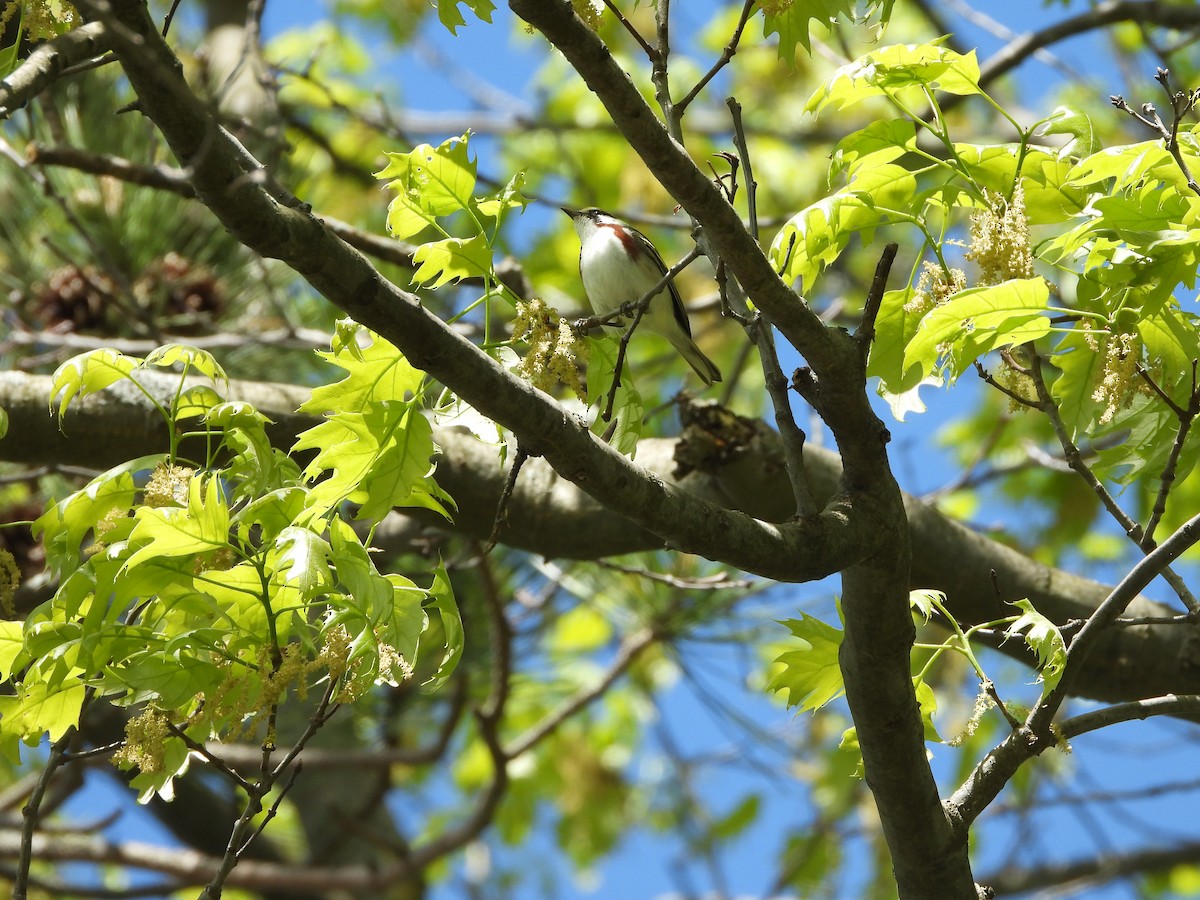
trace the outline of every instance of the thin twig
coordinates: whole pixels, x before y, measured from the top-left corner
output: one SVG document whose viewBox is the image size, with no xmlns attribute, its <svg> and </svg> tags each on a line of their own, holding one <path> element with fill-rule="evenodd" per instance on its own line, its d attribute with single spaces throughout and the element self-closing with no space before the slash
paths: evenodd
<svg viewBox="0 0 1200 900">
<path fill-rule="evenodd" d="M 886 290 L 887 279 L 898 250 L 898 244 L 890 243 L 885 246 L 877 265 L 865 303 L 861 323 L 855 333 L 855 337 L 865 357 L 875 336 L 875 324 Z"/>
<path fill-rule="evenodd" d="M 1200 712 L 1200 695 L 1167 695 L 1122 703 L 1087 712 L 1064 720 L 1057 726 L 1065 740 L 1121 722 L 1145 719 L 1155 715 L 1194 716 Z"/>
<path fill-rule="evenodd" d="M 247 783 L 245 808 L 232 829 L 223 855 L 212 878 L 200 894 L 200 900 L 219 900 L 225 883 L 254 838 L 261 832 L 261 827 L 255 828 L 254 819 L 263 809 L 263 800 L 270 792 L 284 771 L 289 768 L 307 743 L 337 710 L 338 706 L 332 702 L 338 681 L 331 679 L 316 709 L 310 718 L 304 731 L 276 766 L 271 767 L 271 757 L 274 747 L 270 736 L 274 734 L 274 715 L 276 707 L 272 707 L 269 719 L 268 738 L 262 743 L 258 783 Z M 297 776 L 295 770 L 290 776 L 288 788 Z M 277 809 L 278 799 L 272 808 Z"/>
<path fill-rule="evenodd" d="M 675 104 L 677 114 L 680 118 L 691 103 L 709 83 L 732 59 L 736 53 L 741 37 L 756 4 L 756 0 L 745 0 L 743 9 L 730 40 L 725 46 L 720 56 L 708 71 L 684 97 Z"/>
<path fill-rule="evenodd" d="M 623 565 L 606 559 L 600 559 L 595 562 L 601 568 L 632 575 L 680 589 L 689 591 L 744 590 L 757 587 L 760 583 L 750 579 L 732 579 L 724 572 L 714 576 L 699 578 L 686 578 L 636 567 Z"/>
<path fill-rule="evenodd" d="M 1041 411 L 1043 408 L 1041 403 L 1030 399 L 1014 391 L 997 380 L 987 371 L 979 361 L 975 360 L 973 364 L 977 375 L 986 383 L 1002 393 L 1015 403 L 1022 406 Z"/>
<path fill-rule="evenodd" d="M 1200 90 L 1173 92 L 1170 86 L 1169 70 L 1159 67 L 1156 72 L 1155 78 L 1167 93 L 1172 110 L 1172 122 L 1167 126 L 1152 103 L 1143 104 L 1140 111 L 1135 110 L 1119 95 L 1110 96 L 1110 100 L 1114 107 L 1126 113 L 1161 137 L 1165 146 L 1183 175 L 1189 189 L 1200 196 L 1200 185 L 1191 172 L 1178 141 L 1178 131 L 1184 117 L 1195 108 L 1200 99 Z"/>
<path fill-rule="evenodd" d="M 508 784 L 507 759 L 500 740 L 499 731 L 509 695 L 512 672 L 512 650 L 513 628 L 506 615 L 499 594 L 499 588 L 493 576 L 488 557 L 479 555 L 479 565 L 489 623 L 489 640 L 491 655 L 491 685 L 487 698 L 474 712 L 480 737 L 488 751 L 492 764 L 493 773 L 490 785 L 480 796 L 471 814 L 456 827 L 443 832 L 437 837 L 414 849 L 409 859 L 411 867 L 418 871 L 473 840 L 491 821 Z"/>
<path fill-rule="evenodd" d="M 1153 579 L 1164 571 L 1167 565 L 1200 541 L 1200 514 L 1193 517 L 1159 546 L 1137 562 L 1092 614 L 1070 642 L 1062 678 L 1056 686 L 1031 712 L 1022 727 L 1008 736 L 982 759 L 963 783 L 946 802 L 965 827 L 969 826 L 1000 792 L 1025 761 L 1057 743 L 1058 739 L 1049 726 L 1079 676 L 1082 664 L 1096 644 L 1098 638 Z"/>
<path fill-rule="evenodd" d="M 648 43 L 611 0 L 604 0 L 606 7 L 612 12 L 619 22 L 641 47 L 651 61 L 655 59 L 656 53 L 655 48 Z"/>
<path fill-rule="evenodd" d="M 622 641 L 612 662 L 601 677 L 593 684 L 577 692 L 547 714 L 542 719 L 504 747 L 504 754 L 507 759 L 516 759 L 554 732 L 562 723 L 601 696 L 613 685 L 643 651 L 655 643 L 659 636 L 653 628 L 644 628 L 625 637 Z"/>
<path fill-rule="evenodd" d="M 172 3 L 164 18 L 161 34 L 164 39 L 166 38 L 178 8 L 182 0 L 172 0 Z"/>
<path fill-rule="evenodd" d="M 22 823 L 20 847 L 16 874 L 13 880 L 13 900 L 26 900 L 29 885 L 30 867 L 33 857 L 33 840 L 39 817 L 40 806 L 50 782 L 58 768 L 64 763 L 67 749 L 77 733 L 75 727 L 70 727 L 65 734 L 51 745 L 48 757 L 43 769 L 22 811 Z"/>
<path fill-rule="evenodd" d="M 1155 498 L 1150 517 L 1144 530 L 1142 541 L 1143 548 L 1152 547 L 1154 542 L 1154 535 L 1165 513 L 1168 496 L 1174 484 L 1179 460 L 1192 425 L 1200 411 L 1200 391 L 1197 384 L 1197 363 L 1193 360 L 1192 387 L 1187 408 L 1183 410 L 1175 404 L 1170 404 L 1179 419 L 1179 426 L 1159 479 L 1160 483 Z M 1146 381 L 1157 387 L 1147 373 L 1143 375 Z M 1144 369 L 1139 365 L 1139 372 L 1144 374 Z"/>
<path fill-rule="evenodd" d="M 519 441 L 499 499 L 489 537 L 482 550 L 486 556 L 496 545 L 502 524 L 506 521 L 509 502 L 514 492 L 520 470 L 530 456 L 529 452 Z"/>
<path fill-rule="evenodd" d="M 1154 549 L 1153 541 L 1144 543 L 1145 535 L 1141 526 L 1126 513 L 1084 460 L 1082 454 L 1070 435 L 1046 384 L 1040 356 L 1030 347 L 1029 352 L 1032 358 L 1029 373 L 1036 391 L 1040 408 L 1048 417 L 1063 450 L 1066 461 L 1093 491 L 1107 511 L 1122 528 L 1130 539 L 1141 549 L 1148 552 Z M 1200 604 L 1178 574 L 1168 566 L 1164 566 L 1161 574 L 1190 612 L 1200 609 Z"/>
<path fill-rule="evenodd" d="M 747 197 L 748 230 L 756 243 L 759 239 L 759 227 L 756 201 L 757 183 L 754 178 L 748 146 L 746 141 L 742 117 L 742 107 L 734 97 L 728 97 L 726 102 L 731 114 L 733 126 L 733 140 L 745 178 Z"/>
<path fill-rule="evenodd" d="M 1142 21 L 1169 28 L 1188 28 L 1200 24 L 1200 9 L 1194 6 L 1144 2 L 1140 0 L 1106 0 L 1070 18 L 1059 21 L 1041 29 L 1020 35 L 980 65 L 979 85 L 985 86 L 1012 69 L 1038 50 L 1080 34 L 1103 28 L 1120 21 Z"/>
<path fill-rule="evenodd" d="M 782 372 L 775 346 L 772 325 L 761 314 L 756 312 L 750 334 L 758 349 L 766 387 L 772 403 L 776 424 L 782 441 L 787 472 L 793 495 L 796 518 L 804 518 L 815 515 L 819 509 L 809 483 L 803 455 L 806 434 L 798 425 L 793 414 L 787 380 Z"/>
<path fill-rule="evenodd" d="M 207 746 L 191 737 L 182 729 L 168 721 L 167 728 L 176 738 L 180 740 L 193 752 L 199 755 L 217 770 L 227 777 L 238 787 L 247 792 L 254 790 L 254 786 L 233 769 L 222 759 L 213 753 Z"/>
</svg>

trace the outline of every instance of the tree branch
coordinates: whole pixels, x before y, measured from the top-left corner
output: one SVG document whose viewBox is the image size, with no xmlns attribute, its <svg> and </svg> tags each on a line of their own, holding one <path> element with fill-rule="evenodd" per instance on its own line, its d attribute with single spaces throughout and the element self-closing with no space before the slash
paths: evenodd
<svg viewBox="0 0 1200 900">
<path fill-rule="evenodd" d="M 110 36 L 103 25 L 96 21 L 67 32 L 36 47 L 26 60 L 0 82 L 0 120 L 4 119 L 23 106 L 57 80 L 68 67 L 97 56 L 111 48 Z"/>
<path fill-rule="evenodd" d="M 904 498 L 913 551 L 910 587 L 942 589 L 958 621 L 968 624 L 990 621 L 1013 613 L 1004 602 L 1026 598 L 1058 624 L 1086 620 L 1110 592 L 1109 586 L 1039 564 L 1010 546 L 977 533 L 912 496 Z M 46 409 L 50 377 L 0 372 L 0 404 L 10 415 L 10 432 L 0 443 L 0 459 L 30 463 L 75 463 L 101 468 L 166 449 L 166 437 L 145 395 L 119 384 L 72 404 L 61 431 Z M 531 459 L 523 469 L 499 535 L 502 543 L 552 558 L 593 559 L 663 547 L 662 539 L 597 503 L 541 460 Z M 785 521 L 795 512 L 778 435 L 764 427 L 719 458 L 698 459 L 688 444 L 704 442 L 704 432 L 679 439 L 645 439 L 639 443 L 638 460 L 654 477 L 718 504 L 731 505 L 763 521 Z M 1079 694 L 1113 702 L 1174 693 L 1200 693 L 1200 652 L 1170 608 L 1139 598 L 1127 611 L 1146 622 L 1103 635 L 1095 664 L 1086 663 L 1075 689 Z M 454 430 L 435 428 L 438 483 L 454 497 L 459 510 L 453 528 L 476 539 L 487 539 L 506 475 L 492 446 Z M 287 448 L 314 420 L 293 412 L 309 395 L 297 386 L 233 381 L 227 398 L 245 400 L 270 417 L 269 433 L 276 446 Z M 803 460 L 816 503 L 825 504 L 837 491 L 842 468 L 836 455 L 820 447 L 806 446 Z M 397 515 L 377 528 L 376 542 L 404 546 L 419 523 Z M 161 401 L 167 401 L 178 382 L 169 375 L 141 381 Z M 686 450 L 695 467 L 688 475 L 676 474 L 676 457 Z M 996 638 L 1003 651 L 1029 663 L 1023 648 Z M 429 518 L 419 522 L 445 528 L 444 520 Z M 989 574 L 994 571 L 1001 591 L 997 594 Z"/>
<path fill-rule="evenodd" d="M 1120 21 L 1134 21 L 1172 28 L 1184 28 L 1200 25 L 1200 7 L 1159 2 L 1155 0 L 1107 0 L 1079 14 L 1034 32 L 1028 32 L 1013 40 L 981 65 L 979 84 L 984 86 L 1014 68 L 1038 50 L 1076 35 L 1103 28 Z"/>
</svg>

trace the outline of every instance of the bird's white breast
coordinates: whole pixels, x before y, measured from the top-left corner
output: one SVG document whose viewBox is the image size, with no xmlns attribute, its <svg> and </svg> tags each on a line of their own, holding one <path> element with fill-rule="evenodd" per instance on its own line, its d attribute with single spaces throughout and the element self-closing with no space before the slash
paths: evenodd
<svg viewBox="0 0 1200 900">
<path fill-rule="evenodd" d="M 584 288 L 593 311 L 599 315 L 609 313 L 625 303 L 637 300 L 660 279 L 661 274 L 648 253 L 640 252 L 634 257 L 630 257 L 621 239 L 611 228 L 592 226 L 587 237 L 581 236 L 581 274 Z"/>
</svg>

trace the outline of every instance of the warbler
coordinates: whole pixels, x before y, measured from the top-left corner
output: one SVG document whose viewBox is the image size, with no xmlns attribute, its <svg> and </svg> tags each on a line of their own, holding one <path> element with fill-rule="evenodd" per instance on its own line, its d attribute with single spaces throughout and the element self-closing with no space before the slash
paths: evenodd
<svg viewBox="0 0 1200 900">
<path fill-rule="evenodd" d="M 649 238 L 627 223 L 597 208 L 574 209 L 563 207 L 562 211 L 572 218 L 581 244 L 579 262 L 580 276 L 592 311 L 598 316 L 610 315 L 625 304 L 638 301 L 660 281 L 668 270 Z M 637 327 L 644 327 L 666 338 L 683 357 L 706 385 L 721 381 L 721 373 L 715 364 L 705 356 L 692 339 L 690 323 L 677 288 L 672 280 L 651 300 Z"/>
</svg>

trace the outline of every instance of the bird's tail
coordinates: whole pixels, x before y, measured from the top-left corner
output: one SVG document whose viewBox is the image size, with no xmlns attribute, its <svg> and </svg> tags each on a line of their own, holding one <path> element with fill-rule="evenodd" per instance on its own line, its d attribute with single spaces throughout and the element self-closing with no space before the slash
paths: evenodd
<svg viewBox="0 0 1200 900">
<path fill-rule="evenodd" d="M 704 383 L 707 386 L 722 380 L 721 372 L 714 363 L 704 354 L 690 337 L 680 331 L 670 335 L 669 340 L 675 348 L 685 359 Z"/>
</svg>

